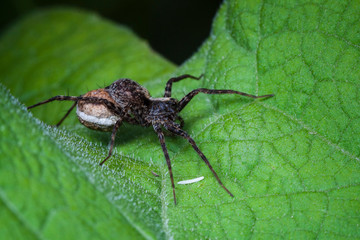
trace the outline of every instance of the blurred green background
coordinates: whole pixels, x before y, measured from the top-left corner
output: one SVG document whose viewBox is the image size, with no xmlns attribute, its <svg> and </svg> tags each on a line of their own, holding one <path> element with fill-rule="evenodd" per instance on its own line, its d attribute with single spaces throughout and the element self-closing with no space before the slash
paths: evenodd
<svg viewBox="0 0 360 240">
<path fill-rule="evenodd" d="M 222 1 L 220 0 L 200 0 L 196 1 L 188 0 L 152 0 L 105 0 L 101 1 L 95 0 L 6 0 L 1 4 L 0 13 L 0 35 L 18 19 L 27 14 L 37 9 L 58 6 L 70 6 L 93 11 L 105 18 L 127 26 L 135 32 L 140 37 L 147 40 L 153 49 L 169 60 L 177 64 L 181 64 L 192 55 L 209 35 L 213 18 Z"/>
</svg>

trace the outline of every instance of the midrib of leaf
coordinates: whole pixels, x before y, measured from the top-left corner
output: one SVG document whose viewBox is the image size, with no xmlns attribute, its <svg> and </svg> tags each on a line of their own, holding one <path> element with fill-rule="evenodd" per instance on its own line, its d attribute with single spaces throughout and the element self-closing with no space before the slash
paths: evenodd
<svg viewBox="0 0 360 240">
<path fill-rule="evenodd" d="M 162 178 L 161 183 L 162 181 L 162 187 L 160 195 L 161 201 L 161 218 L 163 229 L 164 233 L 165 232 L 167 239 L 174 239 L 173 235 L 169 226 L 169 222 L 170 220 L 167 213 L 168 209 L 167 193 L 170 192 L 168 186 L 167 188 L 169 179 L 167 172 L 168 170 L 163 164 L 161 167 Z"/>
</svg>

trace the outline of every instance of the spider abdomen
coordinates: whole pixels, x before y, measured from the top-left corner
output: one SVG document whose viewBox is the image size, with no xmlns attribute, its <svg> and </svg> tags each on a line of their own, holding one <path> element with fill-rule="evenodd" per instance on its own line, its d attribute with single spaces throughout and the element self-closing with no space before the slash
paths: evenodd
<svg viewBox="0 0 360 240">
<path fill-rule="evenodd" d="M 79 101 L 77 105 L 77 109 L 76 111 L 79 121 L 85 126 L 91 129 L 103 131 L 111 131 L 116 122 L 121 118 L 116 115 L 111 111 L 102 103 L 94 103 L 82 101 Z M 104 89 L 97 89 L 87 93 L 82 97 L 94 97 L 98 98 L 105 99 L 115 104 L 114 101 Z"/>
</svg>

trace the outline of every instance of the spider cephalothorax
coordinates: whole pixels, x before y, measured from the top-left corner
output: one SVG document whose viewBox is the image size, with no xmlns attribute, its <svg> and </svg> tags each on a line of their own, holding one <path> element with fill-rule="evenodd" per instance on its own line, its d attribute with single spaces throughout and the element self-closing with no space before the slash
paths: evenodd
<svg viewBox="0 0 360 240">
<path fill-rule="evenodd" d="M 234 195 L 225 187 L 207 159 L 197 146 L 194 140 L 182 129 L 183 121 L 179 114 L 184 107 L 190 102 L 193 97 L 199 93 L 212 94 L 237 94 L 248 97 L 257 98 L 272 97 L 273 94 L 258 96 L 253 95 L 233 90 L 218 90 L 201 88 L 193 90 L 179 101 L 171 97 L 172 83 L 187 78 L 198 79 L 202 78 L 186 74 L 178 77 L 172 78 L 167 82 L 163 98 L 155 98 L 151 97 L 149 91 L 134 81 L 127 79 L 119 79 L 107 87 L 91 91 L 78 97 L 74 96 L 56 96 L 44 101 L 28 107 L 28 109 L 56 100 L 60 101 L 69 100 L 75 102 L 57 125 L 58 127 L 69 114 L 76 105 L 77 109 L 77 115 L 81 123 L 85 126 L 95 130 L 108 131 L 112 131 L 109 154 L 100 164 L 101 166 L 111 156 L 115 140 L 115 136 L 118 129 L 122 122 L 126 122 L 147 127 L 152 126 L 157 134 L 166 160 L 170 175 L 173 190 L 174 202 L 176 203 L 175 188 L 170 159 L 168 153 L 162 128 L 174 134 L 182 137 L 186 139 L 197 153 L 207 165 L 221 186 L 232 196 Z M 180 120 L 180 125 L 175 121 Z"/>
</svg>

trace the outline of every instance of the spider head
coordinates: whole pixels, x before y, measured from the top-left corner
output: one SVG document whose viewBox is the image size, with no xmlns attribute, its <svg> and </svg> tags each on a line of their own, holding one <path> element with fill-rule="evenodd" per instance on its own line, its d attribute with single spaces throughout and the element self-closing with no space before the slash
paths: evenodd
<svg viewBox="0 0 360 240">
<path fill-rule="evenodd" d="M 163 97 L 165 98 L 150 98 L 151 102 L 151 106 L 150 109 L 149 114 L 148 114 L 150 118 L 161 119 L 169 119 L 175 121 L 176 117 L 178 113 L 178 100 L 177 100 L 173 98 L 169 98 Z"/>
</svg>

